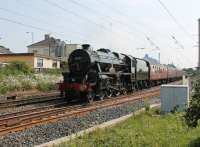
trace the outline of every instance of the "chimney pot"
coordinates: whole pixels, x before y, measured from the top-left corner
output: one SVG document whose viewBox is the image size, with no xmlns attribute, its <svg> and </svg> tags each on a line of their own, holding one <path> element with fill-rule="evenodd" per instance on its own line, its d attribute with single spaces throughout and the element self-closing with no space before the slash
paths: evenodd
<svg viewBox="0 0 200 147">
<path fill-rule="evenodd" d="M 45 40 L 47 40 L 51 37 L 50 36 L 49 34 L 45 34 Z"/>
</svg>

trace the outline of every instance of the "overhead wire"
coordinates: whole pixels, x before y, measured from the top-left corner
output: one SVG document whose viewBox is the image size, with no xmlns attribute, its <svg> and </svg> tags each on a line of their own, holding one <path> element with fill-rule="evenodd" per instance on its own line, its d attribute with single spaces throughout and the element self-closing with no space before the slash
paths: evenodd
<svg viewBox="0 0 200 147">
<path fill-rule="evenodd" d="M 123 22 L 122 21 L 115 18 L 111 16 L 107 15 L 106 15 L 99 11 L 96 11 L 96 9 L 94 9 L 85 5 L 84 5 L 80 3 L 75 0 L 69 0 L 69 2 L 70 2 L 81 7 L 85 8 L 94 12 L 96 12 L 102 15 L 103 17 L 104 14 L 105 17 L 102 18 L 105 20 L 106 20 L 110 21 L 110 23 L 115 22 L 126 27 L 128 27 L 129 24 L 127 24 Z M 134 28 L 135 30 L 141 34 L 141 31 L 138 30 Z M 109 19 L 105 19 L 106 16 L 107 18 Z M 133 28 L 134 27 L 130 28 L 133 29 Z M 110 20 L 112 20 L 111 22 Z M 143 31 L 142 33 L 144 33 Z"/>
<path fill-rule="evenodd" d="M 50 26 L 53 26 L 51 25 L 53 24 L 49 24 L 49 22 L 39 19 L 35 17 L 20 13 L 9 9 L 0 7 L 0 10 L 3 11 L 7 12 L 11 14 L 23 17 L 29 19 L 38 23 L 43 24 Z M 70 30 L 71 31 L 67 30 L 69 34 L 70 31 L 70 34 L 74 34 L 73 35 L 77 34 L 81 35 L 79 37 L 81 36 L 84 37 L 83 34 L 82 34 L 79 32 L 72 30 L 74 31 Z M 55 24 L 52 25 L 56 26 L 57 28 L 61 28 L 66 30 L 67 29 L 63 26 Z"/>
<path fill-rule="evenodd" d="M 182 25 L 180 24 L 179 23 L 177 20 L 168 9 L 166 9 L 168 7 L 165 7 L 166 10 L 168 10 L 169 15 L 172 17 L 173 17 L 173 19 L 178 26 L 179 24 L 179 26 L 182 30 L 183 31 L 184 31 L 186 35 L 187 33 L 187 36 L 194 41 L 192 38 L 190 38 L 190 35 Z M 156 45 L 150 38 L 151 37 L 146 36 L 146 38 L 153 47 L 154 45 L 156 49 L 159 50 L 160 49 L 159 46 Z M 123 15 L 125 15 L 123 12 L 115 8 L 111 7 L 108 5 L 107 6 L 111 8 L 113 9 L 111 10 L 114 10 L 120 14 Z M 180 45 L 183 50 L 184 48 L 184 46 L 179 42 L 178 41 L 179 47 Z M 97 0 L 96 1 L 104 3 L 103 2 L 102 0 Z M 159 1 L 163 4 L 160 0 Z M 103 4 L 106 5 L 106 3 Z"/>
<path fill-rule="evenodd" d="M 12 23 L 22 26 L 30 28 L 44 32 L 49 32 L 60 35 L 67 35 L 59 32 L 54 31 L 44 28 L 33 25 L 28 24 L 18 21 L 15 20 L 2 17 L 0 17 L 0 20 Z M 83 39 L 82 36 L 81 38 Z"/>
<path fill-rule="evenodd" d="M 164 3 L 163 1 L 159 0 L 157 0 L 158 2 L 165 11 L 170 17 L 173 21 L 178 27 L 179 29 L 183 31 L 185 35 L 193 41 L 196 42 L 193 38 L 192 36 L 191 38 L 191 34 L 186 30 L 184 26 L 180 23 L 179 22 L 177 19 L 168 8 Z"/>
<path fill-rule="evenodd" d="M 108 30 L 110 29 L 101 24 L 99 24 L 92 20 L 87 17 L 83 16 L 76 12 L 72 11 L 69 9 L 67 9 L 64 7 L 55 2 L 53 2 L 49 0 L 43 0 L 43 1 L 48 3 L 50 5 L 54 7 L 58 7 L 57 8 L 69 13 L 84 20 L 86 20 L 94 24 L 107 30 Z"/>
<path fill-rule="evenodd" d="M 175 36 L 171 35 L 172 39 L 176 42 L 173 42 L 180 47 L 182 49 L 184 49 L 184 46 L 177 40 Z"/>
<path fill-rule="evenodd" d="M 164 4 L 164 3 L 161 2 L 161 0 L 158 1 L 162 3 L 159 4 L 163 4 L 162 5 L 170 16 L 171 17 L 173 18 L 173 22 L 174 20 L 175 22 L 179 27 L 180 29 L 181 27 L 182 31 L 184 31 L 184 32 L 188 37 L 194 41 L 190 36 L 190 35 L 186 30 L 178 21 L 168 9 Z M 103 5 L 109 7 L 110 9 L 111 7 L 113 11 L 114 10 L 121 15 L 126 15 L 126 14 L 122 12 L 122 11 L 112 7 L 108 5 L 104 1 L 100 0 L 95 0 L 99 3 L 102 3 Z M 150 44 L 154 45 L 154 47 L 155 45 L 157 49 L 159 47 L 156 45 L 153 44 L 155 43 L 152 44 L 152 41 L 151 43 L 149 36 L 148 39 L 146 35 L 146 39 L 150 42 Z M 183 49 L 185 47 L 183 45 L 179 43 L 180 47 L 181 45 Z"/>
<path fill-rule="evenodd" d="M 53 2 L 49 0 L 43 0 L 43 1 L 48 3 L 50 5 L 54 7 L 58 7 L 57 8 L 69 13 L 73 14 L 73 15 L 78 17 L 86 21 L 88 21 L 98 26 L 103 27 L 103 29 L 108 30 L 106 31 L 110 31 L 110 28 L 105 26 L 101 24 L 99 24 L 90 19 L 79 14 L 78 13 L 65 8 L 65 7 L 60 5 L 57 3 Z M 116 32 L 111 32 L 114 33 Z M 133 38 L 128 38 L 131 39 Z"/>
<path fill-rule="evenodd" d="M 27 7 L 32 6 L 27 3 L 25 3 L 21 0 L 16 0 L 19 1 L 21 6 Z M 42 9 L 42 10 L 38 8 L 40 7 L 36 7 L 37 11 L 41 11 L 39 12 L 44 13 L 46 12 L 44 10 L 46 9 Z M 66 18 L 64 14 L 64 18 L 63 16 L 60 18 L 63 18 L 67 20 L 68 21 L 70 20 Z M 118 38 L 122 36 L 117 34 L 115 36 Z M 72 23 L 73 19 L 72 20 L 71 18 L 70 23 Z M 87 20 L 83 19 L 84 21 L 89 22 Z M 96 34 L 92 35 L 95 36 L 93 38 L 97 36 Z M 81 15 L 78 17 L 81 18 Z M 59 17 L 58 14 L 57 16 Z M 116 33 L 118 32 L 113 32 Z M 131 39 L 133 38 L 128 38 Z M 64 12 L 65 12 L 65 11 L 64 10 Z M 56 16 L 56 13 L 55 14 Z M 21 16 L 21 15 L 20 14 L 20 16 Z M 24 15 L 23 14 L 23 16 L 24 16 Z M 27 15 L 26 14 L 26 16 L 27 16 Z M 75 23 L 74 22 L 74 24 L 75 24 Z M 108 29 L 109 29 L 109 28 L 108 27 Z M 91 37 L 91 36 L 90 35 L 90 37 Z"/>
<path fill-rule="evenodd" d="M 144 37 L 145 40 L 146 38 L 147 40 L 147 36 L 148 36 L 146 32 L 139 30 L 134 27 L 132 27 L 134 26 L 121 21 L 118 21 L 118 23 L 121 23 L 119 24 L 124 25 L 130 29 L 132 29 L 133 31 L 133 29 L 138 32 L 138 33 Z M 123 16 L 128 16 L 126 14 L 116 8 L 112 7 L 103 1 L 101 0 L 96 0 L 96 2 L 97 2 L 105 6 L 106 6 L 112 10 L 113 10 Z M 140 24 L 136 22 L 133 23 L 136 24 L 140 26 L 141 28 L 141 24 Z M 154 40 L 150 37 L 149 36 L 148 38 L 151 38 L 151 40 Z M 159 48 L 157 44 L 156 47 L 157 48 Z"/>
<path fill-rule="evenodd" d="M 96 12 L 100 14 L 102 16 L 106 16 L 101 18 L 104 19 L 104 20 L 110 22 L 108 23 L 113 23 L 114 22 L 124 26 L 127 26 L 122 23 L 124 22 L 121 22 L 121 21 L 114 18 L 108 15 L 106 15 L 99 11 L 96 11 L 96 9 L 94 9 L 90 7 L 89 7 L 86 5 L 84 5 L 80 3 L 75 0 L 69 0 L 69 2 L 79 6 L 87 9 L 88 10 L 92 11 L 96 13 Z M 126 33 L 132 36 L 132 35 L 135 33 L 131 32 L 126 31 Z M 119 32 L 123 32 L 118 30 L 117 30 Z M 138 37 L 137 38 L 138 40 Z"/>
<path fill-rule="evenodd" d="M 182 24 L 181 25 L 177 19 L 168 8 L 164 3 L 165 2 L 160 1 L 162 0 L 157 0 L 158 2 L 165 11 L 169 16 L 172 20 L 178 27 L 188 38 L 194 42 L 196 42 L 193 38 L 193 36 L 192 38 L 190 33 L 188 33 L 188 32 Z M 174 43 L 180 47 L 182 48 L 180 49 L 184 49 L 184 46 L 172 35 L 171 34 L 172 39 L 176 42 Z M 186 57 L 184 58 L 186 58 L 192 63 L 190 59 L 186 56 L 181 53 L 183 52 L 179 52 L 184 56 Z"/>
</svg>

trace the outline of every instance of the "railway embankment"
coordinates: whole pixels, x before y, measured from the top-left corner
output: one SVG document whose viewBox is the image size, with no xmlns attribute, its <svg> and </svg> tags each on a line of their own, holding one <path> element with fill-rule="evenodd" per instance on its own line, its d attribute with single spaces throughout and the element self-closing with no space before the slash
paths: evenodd
<svg viewBox="0 0 200 147">
<path fill-rule="evenodd" d="M 187 146 L 199 146 L 200 141 L 199 136 L 200 131 L 200 127 L 195 128 L 188 128 L 186 124 L 184 123 L 183 118 L 184 113 L 170 113 L 163 115 L 160 114 L 159 109 L 152 109 L 152 110 L 140 113 L 141 114 L 134 115 L 126 120 L 112 127 L 103 129 L 98 129 L 94 131 L 67 141 L 59 144 L 56 146 L 63 147 L 75 146 L 88 147 L 97 146 L 95 147 L 106 146 L 125 146 L 130 147 L 130 146 L 134 147 L 145 146 L 151 147 L 160 146 L 171 146 L 169 147 L 180 146 L 182 147 Z"/>
</svg>

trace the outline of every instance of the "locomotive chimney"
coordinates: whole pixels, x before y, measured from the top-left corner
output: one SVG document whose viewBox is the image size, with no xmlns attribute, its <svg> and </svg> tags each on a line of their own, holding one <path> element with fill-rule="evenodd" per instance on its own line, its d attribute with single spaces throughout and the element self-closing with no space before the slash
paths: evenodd
<svg viewBox="0 0 200 147">
<path fill-rule="evenodd" d="M 89 44 L 83 44 L 82 47 L 82 49 L 87 50 L 91 47 L 90 46 Z"/>
</svg>

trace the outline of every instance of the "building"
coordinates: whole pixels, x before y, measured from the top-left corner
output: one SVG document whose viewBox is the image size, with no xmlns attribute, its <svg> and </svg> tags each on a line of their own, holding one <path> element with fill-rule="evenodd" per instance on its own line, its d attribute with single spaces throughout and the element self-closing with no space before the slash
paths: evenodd
<svg viewBox="0 0 200 147">
<path fill-rule="evenodd" d="M 37 70 L 48 69 L 53 69 L 60 68 L 60 59 L 43 55 L 41 55 L 34 53 L 15 53 L 13 54 L 0 54 L 0 64 L 8 64 L 9 62 L 18 61 L 24 62 L 31 66 L 33 68 Z"/>
<path fill-rule="evenodd" d="M 159 64 L 159 61 L 153 58 L 149 57 L 149 55 L 148 54 L 144 54 L 146 55 L 142 58 L 145 60 L 151 63 L 152 64 Z"/>
<path fill-rule="evenodd" d="M 66 43 L 65 48 L 63 56 L 64 60 L 67 61 L 70 54 L 73 50 L 78 49 L 82 49 L 82 45 L 80 44 L 67 44 Z"/>
<path fill-rule="evenodd" d="M 10 50 L 10 49 L 0 45 L 0 54 L 8 54 L 12 53 Z"/>
<path fill-rule="evenodd" d="M 69 55 L 72 51 L 76 49 L 81 48 L 81 45 L 79 44 L 67 44 L 59 39 L 53 38 L 55 37 L 49 37 L 51 36 L 47 34 L 44 36 L 44 40 L 38 42 L 27 46 L 28 48 L 28 52 L 31 53 L 35 53 L 47 56 L 60 58 L 63 61 L 67 61 Z"/>
</svg>

